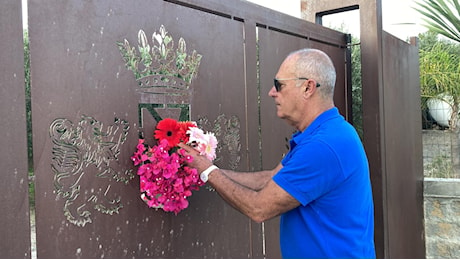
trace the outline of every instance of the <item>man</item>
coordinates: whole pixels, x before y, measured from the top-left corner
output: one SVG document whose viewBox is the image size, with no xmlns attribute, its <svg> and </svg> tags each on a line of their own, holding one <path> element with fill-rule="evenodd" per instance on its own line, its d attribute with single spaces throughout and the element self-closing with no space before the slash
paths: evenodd
<svg viewBox="0 0 460 260">
<path fill-rule="evenodd" d="M 374 242 L 373 203 L 367 157 L 361 142 L 354 128 L 338 113 L 338 109 L 334 106 L 333 97 L 336 75 L 335 69 L 331 60 L 324 52 L 314 49 L 303 49 L 290 54 L 281 65 L 269 94 L 274 99 L 277 109 L 277 116 L 285 120 L 298 130 L 290 141 L 290 151 L 273 170 L 245 173 L 219 169 L 189 146 L 181 145 L 194 159 L 190 166 L 196 168 L 204 181 L 208 181 L 229 204 L 256 222 L 261 222 L 280 215 L 280 236 L 281 250 L 283 258 L 375 258 Z"/>
</svg>

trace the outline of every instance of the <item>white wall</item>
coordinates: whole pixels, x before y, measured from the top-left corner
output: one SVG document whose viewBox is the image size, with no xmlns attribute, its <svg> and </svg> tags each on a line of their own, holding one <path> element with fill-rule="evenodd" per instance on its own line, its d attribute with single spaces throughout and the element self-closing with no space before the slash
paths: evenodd
<svg viewBox="0 0 460 260">
<path fill-rule="evenodd" d="M 248 0 L 248 1 L 280 12 L 288 14 L 292 16 L 300 18 L 301 16 L 301 5 L 300 0 Z"/>
</svg>

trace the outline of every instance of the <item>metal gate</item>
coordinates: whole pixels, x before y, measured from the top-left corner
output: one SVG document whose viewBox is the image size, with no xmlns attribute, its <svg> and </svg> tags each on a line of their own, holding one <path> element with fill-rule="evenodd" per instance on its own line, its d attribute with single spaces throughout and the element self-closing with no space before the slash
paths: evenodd
<svg viewBox="0 0 460 260">
<path fill-rule="evenodd" d="M 337 103 L 345 115 L 345 44 L 343 34 L 243 2 L 232 3 L 225 1 L 162 1 L 158 0 L 114 1 L 53 1 L 31 0 L 29 4 L 30 37 L 36 189 L 37 253 L 39 258 L 71 257 L 94 258 L 104 257 L 219 258 L 280 257 L 276 221 L 265 223 L 263 228 L 227 205 L 215 192 L 207 188 L 202 189 L 191 197 L 189 208 L 177 215 L 149 209 L 139 198 L 138 182 L 130 159 L 140 132 L 150 138 L 157 120 L 169 116 L 177 118 L 187 110 L 192 120 L 200 122 L 211 131 L 219 132 L 219 141 L 223 144 L 217 164 L 222 167 L 240 170 L 256 170 L 269 167 L 280 160 L 285 148 L 285 140 L 292 132 L 276 115 L 272 101 L 266 98 L 272 79 L 280 63 L 289 52 L 304 47 L 318 47 L 329 53 L 338 67 Z M 127 41 L 131 47 L 138 48 L 138 32 L 144 30 L 151 48 L 160 43 L 152 34 L 159 35 L 168 50 L 174 53 L 182 46 L 188 58 L 193 56 L 194 51 L 201 56 L 197 76 L 185 83 L 186 87 L 170 86 L 176 93 L 159 93 L 157 85 L 173 84 L 179 76 L 160 83 L 162 77 L 145 82 L 126 67 L 119 46 Z M 173 65 L 169 70 L 173 76 L 179 73 Z M 163 63 L 179 62 L 167 56 Z M 278 143 L 273 142 L 273 133 L 280 137 Z M 261 95 L 260 108 L 257 101 Z M 263 244 L 265 235 L 267 244 Z"/>
<path fill-rule="evenodd" d="M 287 150 L 286 142 L 293 130 L 276 117 L 275 106 L 267 94 L 272 85 L 272 79 L 285 56 L 293 50 L 308 47 L 321 49 L 330 55 L 337 69 L 336 105 L 344 116 L 349 120 L 351 100 L 347 38 L 344 34 L 243 1 L 195 0 L 173 1 L 151 0 L 110 0 L 92 1 L 28 0 L 30 46 L 36 217 L 37 258 L 279 258 L 278 218 L 258 225 L 230 207 L 209 187 L 204 187 L 189 198 L 190 206 L 178 215 L 148 208 L 139 198 L 139 182 L 130 159 L 141 133 L 151 143 L 153 130 L 158 120 L 165 117 L 190 118 L 207 130 L 216 132 L 221 145 L 216 163 L 221 167 L 244 171 L 266 169 L 276 165 Z M 24 107 L 22 49 L 3 46 L 22 46 L 20 22 L 20 1 L 6 0 L 0 9 L 1 33 L 9 36 L 0 44 L 2 97 L 2 131 L 8 134 L 1 137 L 2 159 L 1 190 L 6 218 L 1 218 L 2 234 L 11 234 L 14 239 L 0 239 L 1 257 L 30 257 L 30 234 L 27 201 L 27 160 L 24 109 L 10 109 Z M 154 64 L 128 69 L 126 51 L 140 48 L 160 48 L 179 55 L 164 55 Z M 143 76 L 144 69 L 155 71 L 154 76 Z M 190 71 L 182 70 L 178 63 L 186 64 Z M 138 42 L 141 29 L 147 37 Z"/>
</svg>

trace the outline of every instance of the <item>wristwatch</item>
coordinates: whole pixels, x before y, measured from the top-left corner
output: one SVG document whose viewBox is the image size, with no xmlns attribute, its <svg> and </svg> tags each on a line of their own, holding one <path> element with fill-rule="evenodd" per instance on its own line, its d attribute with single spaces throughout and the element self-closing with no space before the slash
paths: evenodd
<svg viewBox="0 0 460 260">
<path fill-rule="evenodd" d="M 200 178 L 205 184 L 208 181 L 208 177 L 210 173 L 216 169 L 220 169 L 215 165 L 212 165 L 209 167 L 200 174 Z"/>
</svg>

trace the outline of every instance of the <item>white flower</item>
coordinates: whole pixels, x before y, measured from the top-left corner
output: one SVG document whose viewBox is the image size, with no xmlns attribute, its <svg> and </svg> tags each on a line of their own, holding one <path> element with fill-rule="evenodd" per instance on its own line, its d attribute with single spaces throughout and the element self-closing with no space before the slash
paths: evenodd
<svg viewBox="0 0 460 260">
<path fill-rule="evenodd" d="M 209 132 L 208 131 L 205 135 L 204 131 L 196 127 L 191 127 L 186 133 L 190 135 L 188 144 L 192 145 L 196 150 L 200 152 L 200 154 L 205 156 L 211 161 L 215 159 L 216 157 L 216 150 L 218 142 L 214 134 Z"/>
</svg>

